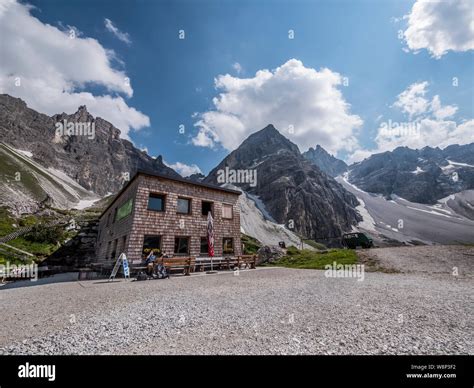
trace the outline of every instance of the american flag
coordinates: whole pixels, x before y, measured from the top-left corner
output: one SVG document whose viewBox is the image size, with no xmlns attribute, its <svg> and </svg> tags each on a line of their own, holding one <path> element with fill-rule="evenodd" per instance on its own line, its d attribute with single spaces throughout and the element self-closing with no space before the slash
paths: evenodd
<svg viewBox="0 0 474 388">
<path fill-rule="evenodd" d="M 209 210 L 208 214 L 207 223 L 207 233 L 208 249 L 208 253 L 210 257 L 214 257 L 214 235 L 213 218 L 211 213 Z"/>
</svg>

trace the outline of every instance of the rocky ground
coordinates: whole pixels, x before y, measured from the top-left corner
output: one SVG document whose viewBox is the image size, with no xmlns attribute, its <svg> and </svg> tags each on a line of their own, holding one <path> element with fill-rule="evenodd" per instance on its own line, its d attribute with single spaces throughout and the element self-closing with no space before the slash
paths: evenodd
<svg viewBox="0 0 474 388">
<path fill-rule="evenodd" d="M 398 251 L 388 248 L 397 253 L 391 258 L 374 249 L 374 255 L 402 270 L 402 266 L 416 269 L 389 273 L 367 272 L 363 281 L 352 278 L 326 278 L 323 271 L 268 268 L 242 271 L 237 275 L 227 272 L 211 275 L 175 276 L 169 280 L 105 282 L 99 281 L 69 282 L 0 290 L 0 313 L 2 317 L 2 330 L 0 334 L 0 353 L 7 354 L 473 354 L 473 265 L 472 250 L 449 251 L 449 263 L 433 265 L 434 273 L 419 270 L 412 264 L 427 251 L 404 256 L 402 248 Z M 461 267 L 459 276 L 454 276 L 450 269 L 456 263 Z"/>
<path fill-rule="evenodd" d="M 422 246 L 402 247 L 378 248 L 358 251 L 359 258 L 365 263 L 385 272 L 391 272 L 412 273 L 437 275 L 455 274 L 459 277 L 474 278 L 474 247 L 453 245 L 438 245 L 436 246 Z"/>
</svg>

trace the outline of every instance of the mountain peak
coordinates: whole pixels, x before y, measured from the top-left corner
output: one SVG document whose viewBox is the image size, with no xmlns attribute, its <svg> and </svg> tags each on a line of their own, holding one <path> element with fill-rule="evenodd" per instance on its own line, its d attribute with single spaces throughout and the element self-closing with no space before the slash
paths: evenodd
<svg viewBox="0 0 474 388">
<path fill-rule="evenodd" d="M 116 178 L 123 176 L 123 172 L 129 172 L 130 176 L 138 169 L 179 177 L 178 173 L 164 165 L 161 156 L 155 159 L 137 149 L 130 141 L 120 138 L 120 131 L 109 122 L 103 119 L 93 117 L 87 110 L 86 105 L 81 105 L 75 113 L 71 114 L 62 113 L 51 116 L 39 113 L 29 108 L 20 100 L 7 95 L 0 95 L 0 138 L 7 144 L 15 148 L 34 151 L 35 158 L 45 166 L 61 171 L 68 175 L 86 190 L 91 191 L 101 196 L 111 192 L 116 192 L 122 188 L 124 180 Z M 94 141 L 90 141 L 89 136 L 60 136 L 55 130 L 55 124 L 64 120 L 68 123 L 94 123 Z M 31 192 L 31 199 L 36 201 L 37 196 L 36 192 Z M 56 204 L 60 207 L 64 200 L 58 197 Z M 0 192 L 3 192 L 2 182 L 0 178 Z"/>
<path fill-rule="evenodd" d="M 347 164 L 343 161 L 334 157 L 334 156 L 328 153 L 324 148 L 317 144 L 315 149 L 311 147 L 302 155 L 307 159 L 313 164 L 319 167 L 323 171 L 327 174 L 334 177 L 346 171 L 347 171 Z"/>
<path fill-rule="evenodd" d="M 387 197 L 393 194 L 412 202 L 427 204 L 436 204 L 437 201 L 450 195 L 474 188 L 474 175 L 470 172 L 463 172 L 462 168 L 469 169 L 470 162 L 474 161 L 474 142 L 472 148 L 469 144 L 459 147 L 441 149 L 437 147 L 426 146 L 421 149 L 412 149 L 408 147 L 398 147 L 391 151 L 375 154 L 356 165 L 351 166 L 350 182 L 366 192 L 381 194 Z M 463 179 L 453 180 L 451 175 L 458 170 Z M 458 164 L 450 164 L 449 160 L 455 160 Z"/>
<path fill-rule="evenodd" d="M 293 143 L 283 135 L 271 123 L 264 128 L 252 134 L 241 144 L 237 150 L 248 149 L 253 149 L 256 154 L 260 156 L 272 154 L 282 150 L 286 150 L 300 155 L 300 152 L 297 145 Z"/>
<path fill-rule="evenodd" d="M 273 124 L 269 124 L 260 130 L 255 132 L 248 137 L 248 138 L 262 136 L 279 136 L 277 135 L 284 137 Z"/>
<path fill-rule="evenodd" d="M 277 130 L 274 126 L 273 124 L 269 124 L 260 131 L 277 131 Z"/>
<path fill-rule="evenodd" d="M 231 183 L 257 197 L 259 202 L 265 207 L 266 214 L 280 224 L 287 224 L 288 220 L 293 220 L 297 232 L 310 237 L 339 236 L 343 230 L 351 230 L 351 226 L 362 220 L 354 208 L 358 203 L 356 197 L 349 193 L 339 185 L 330 177 L 303 157 L 300 152 L 297 145 L 293 143 L 270 124 L 261 130 L 252 134 L 235 150 L 222 160 L 220 164 L 212 170 L 203 181 L 207 183 Z M 231 179 L 221 173 L 228 170 L 252 172 L 246 177 Z M 255 179 L 249 179 L 253 175 Z"/>
</svg>

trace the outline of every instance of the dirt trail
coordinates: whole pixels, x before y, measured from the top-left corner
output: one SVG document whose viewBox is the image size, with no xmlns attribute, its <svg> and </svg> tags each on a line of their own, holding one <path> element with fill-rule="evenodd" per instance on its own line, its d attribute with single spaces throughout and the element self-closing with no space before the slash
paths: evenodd
<svg viewBox="0 0 474 388">
<path fill-rule="evenodd" d="M 474 277 L 474 247 L 466 246 L 444 245 L 439 245 L 435 246 L 392 247 L 382 248 L 377 248 L 357 251 L 360 262 L 366 265 L 366 270 L 375 270 L 384 272 L 417 273 L 432 274 L 454 276 L 471 278 Z"/>
</svg>

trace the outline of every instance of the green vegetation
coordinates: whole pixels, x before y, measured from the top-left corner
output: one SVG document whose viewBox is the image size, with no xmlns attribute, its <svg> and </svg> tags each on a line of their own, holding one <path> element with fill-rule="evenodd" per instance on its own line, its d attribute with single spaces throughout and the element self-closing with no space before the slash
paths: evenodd
<svg viewBox="0 0 474 388">
<path fill-rule="evenodd" d="M 241 233 L 241 241 L 244 246 L 243 253 L 243 254 L 248 255 L 256 254 L 258 250 L 261 246 L 261 243 L 256 239 L 245 234 Z"/>
<path fill-rule="evenodd" d="M 37 222 L 37 217 L 30 215 L 29 215 L 21 218 L 18 223 L 20 227 L 31 226 L 36 224 Z"/>
<path fill-rule="evenodd" d="M 51 254 L 67 239 L 73 236 L 74 232 L 65 231 L 61 226 L 46 228 L 41 224 L 47 223 L 55 219 L 47 216 L 42 218 L 31 215 L 16 219 L 10 215 L 6 208 L 0 208 L 0 237 L 5 236 L 15 231 L 19 227 L 35 225 L 31 232 L 8 242 L 8 245 L 25 251 L 34 255 L 34 260 L 39 262 Z M 27 263 L 31 261 L 30 257 L 5 246 L 0 245 L 0 265 L 8 261 L 15 264 L 23 263 Z"/>
<path fill-rule="evenodd" d="M 41 200 L 45 199 L 46 193 L 40 184 L 37 175 L 48 181 L 53 187 L 64 195 L 69 201 L 74 201 L 75 197 L 47 172 L 39 167 L 34 163 L 19 154 L 12 148 L 3 143 L 0 143 L 0 171 L 1 175 L 11 180 L 15 178 L 16 174 L 20 172 L 21 181 L 17 182 L 18 186 L 33 194 L 36 199 Z"/>
<path fill-rule="evenodd" d="M 323 252 L 319 252 L 306 249 L 300 250 L 293 246 L 287 248 L 287 255 L 283 257 L 271 265 L 280 266 L 289 268 L 308 269 L 324 269 L 325 265 L 334 263 L 346 265 L 357 263 L 357 257 L 354 250 L 342 249 L 333 249 Z"/>
<path fill-rule="evenodd" d="M 8 244 L 14 247 L 25 251 L 37 256 L 37 261 L 40 261 L 54 252 L 59 246 L 59 240 L 55 243 L 52 242 L 36 241 L 28 239 L 25 237 L 20 237 L 16 239 L 9 242 Z"/>
<path fill-rule="evenodd" d="M 37 178 L 26 168 L 22 160 L 17 157 L 8 147 L 2 143 L 0 143 L 0 178 L 2 181 L 9 180 L 11 185 L 15 185 L 26 188 L 30 192 L 40 201 L 44 197 L 44 191 L 38 183 Z M 19 171 L 21 175 L 21 182 L 15 180 Z"/>
<path fill-rule="evenodd" d="M 322 244 L 310 239 L 304 239 L 303 242 L 308 245 L 316 249 L 321 250 L 325 250 L 328 248 L 323 244 Z"/>
<path fill-rule="evenodd" d="M 47 243 L 55 243 L 59 241 L 63 238 L 64 233 L 63 228 L 58 226 L 46 228 L 41 225 L 35 225 L 29 233 L 25 235 L 25 240 L 30 242 Z"/>
<path fill-rule="evenodd" d="M 13 219 L 5 208 L 0 208 L 0 236 L 3 236 L 13 232 L 14 230 L 14 219 Z"/>
</svg>

